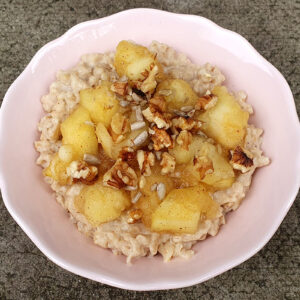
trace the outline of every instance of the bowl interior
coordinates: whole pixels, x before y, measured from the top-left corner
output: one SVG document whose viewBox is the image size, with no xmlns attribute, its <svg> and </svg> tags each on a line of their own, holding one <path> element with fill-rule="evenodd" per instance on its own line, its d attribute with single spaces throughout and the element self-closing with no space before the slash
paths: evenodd
<svg viewBox="0 0 300 300">
<path fill-rule="evenodd" d="M 246 41 L 236 34 L 220 28 L 208 20 L 199 17 L 178 15 L 152 10 L 132 10 L 106 18 L 81 24 L 72 29 L 63 36 L 42 48 L 7 93 L 1 112 L 1 126 L 0 130 L 1 146 L 0 154 L 1 185 L 4 201 L 11 214 L 38 247 L 52 260 L 68 270 L 95 280 L 123 288 L 141 290 L 174 288 L 186 286 L 206 280 L 240 263 L 258 251 L 271 237 L 287 212 L 295 196 L 299 179 L 299 126 L 291 93 L 285 81 L 278 71 L 263 59 Z M 217 236 L 198 243 L 194 248 L 197 254 L 188 261 L 177 259 L 166 265 L 160 256 L 136 260 L 132 266 L 127 266 L 123 256 L 115 256 L 109 251 L 94 245 L 90 239 L 78 232 L 61 207 L 56 202 L 49 188 L 43 181 L 41 169 L 34 164 L 38 154 L 34 151 L 33 143 L 38 137 L 36 126 L 43 113 L 40 101 L 41 96 L 47 93 L 50 84 L 55 78 L 55 73 L 60 69 L 67 69 L 75 65 L 82 54 L 93 52 L 103 52 L 113 50 L 121 39 L 129 39 L 145 45 L 150 44 L 152 40 L 163 42 L 186 54 L 192 61 L 198 64 L 209 62 L 219 67 L 226 76 L 226 84 L 233 90 L 245 90 L 248 95 L 248 101 L 253 105 L 255 113 L 250 122 L 265 130 L 263 146 L 265 154 L 271 158 L 272 164 L 256 172 L 251 189 L 238 211 L 228 214 L 227 225 L 223 226 Z M 294 140 L 294 148 L 289 146 Z"/>
</svg>

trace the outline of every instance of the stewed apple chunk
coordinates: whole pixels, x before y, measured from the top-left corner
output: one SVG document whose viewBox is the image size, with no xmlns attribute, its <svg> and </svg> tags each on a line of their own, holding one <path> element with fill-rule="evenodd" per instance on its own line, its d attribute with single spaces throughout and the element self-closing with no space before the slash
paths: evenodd
<svg viewBox="0 0 300 300">
<path fill-rule="evenodd" d="M 211 219 L 216 218 L 220 212 L 220 207 L 209 195 L 202 186 L 192 187 L 172 190 L 154 212 L 152 216 L 151 229 L 157 232 L 166 232 L 175 234 L 188 233 L 192 234 L 197 231 L 200 220 Z"/>
<path fill-rule="evenodd" d="M 100 86 L 92 88 L 85 89 L 80 91 L 80 104 L 89 111 L 92 121 L 97 124 L 97 123 L 101 122 L 107 127 L 110 123 L 113 116 L 119 109 L 119 102 L 116 97 L 115 93 L 111 89 L 111 83 L 107 81 L 102 81 Z"/>
<path fill-rule="evenodd" d="M 201 147 L 205 139 L 199 136 L 193 136 L 191 143 L 186 146 L 188 147 L 184 147 L 184 145 L 179 145 L 177 142 L 174 147 L 174 148 L 169 150 L 170 154 L 175 157 L 177 165 L 178 164 L 185 164 L 191 161 L 194 157 L 197 152 Z"/>
<path fill-rule="evenodd" d="M 179 110 L 185 107 L 188 108 L 190 105 L 190 110 L 192 110 L 197 102 L 198 96 L 187 82 L 181 79 L 166 79 L 159 84 L 156 90 L 156 95 L 164 95 L 169 109 L 174 109 Z"/>
<path fill-rule="evenodd" d="M 150 52 L 147 48 L 129 41 L 121 41 L 117 46 L 115 58 L 114 63 L 117 73 L 121 76 L 126 76 L 132 84 L 141 90 L 145 93 L 154 90 L 156 86 L 158 81 L 163 77 L 163 73 L 161 65 L 157 61 L 154 54 Z"/>
<path fill-rule="evenodd" d="M 136 204 L 136 207 L 142 211 L 142 221 L 144 225 L 150 228 L 151 224 L 151 220 L 153 212 L 155 211 L 163 199 L 165 195 L 167 195 L 174 187 L 174 183 L 171 177 L 162 175 L 160 169 L 158 165 L 155 165 L 151 170 L 151 175 L 143 178 L 140 182 L 140 190 L 142 195 Z"/>
<path fill-rule="evenodd" d="M 213 190 L 224 189 L 230 187 L 234 183 L 235 179 L 235 174 L 232 167 L 227 159 L 220 150 L 220 148 L 208 142 L 203 142 L 196 152 L 195 150 L 194 158 L 186 165 L 182 165 L 179 169 L 182 174 L 183 182 L 189 185 L 194 185 L 198 182 L 199 183 L 204 183 L 210 186 Z"/>
<path fill-rule="evenodd" d="M 130 206 L 130 200 L 128 195 L 125 191 L 121 190 L 117 190 L 107 187 L 103 186 L 99 181 L 93 185 L 83 188 L 79 196 L 75 200 L 75 205 L 79 212 L 81 212 L 93 226 L 97 226 L 103 223 L 111 221 L 119 217 L 124 210 Z"/>
<path fill-rule="evenodd" d="M 84 154 L 88 154 L 97 155 L 98 151 L 98 143 L 97 138 L 95 133 L 95 129 L 91 119 L 89 113 L 86 109 L 79 105 L 78 108 L 70 114 L 70 116 L 61 124 L 62 142 L 65 145 L 71 145 L 74 151 L 73 159 L 83 159 Z"/>
<path fill-rule="evenodd" d="M 60 185 L 64 185 L 68 184 L 68 176 L 66 170 L 69 164 L 68 162 L 61 160 L 58 153 L 56 154 L 55 154 L 47 168 L 45 168 L 43 172 L 44 176 L 50 177 L 54 180 L 58 182 Z"/>
<path fill-rule="evenodd" d="M 234 98 L 227 90 L 225 86 L 219 86 L 214 88 L 212 92 L 218 99 L 215 106 L 207 110 L 203 113 L 199 115 L 199 120 L 203 122 L 202 130 L 210 137 L 214 139 L 223 146 L 227 148 L 234 148 L 239 145 L 243 144 L 244 139 L 248 122 L 249 113 L 243 110 Z"/>
</svg>

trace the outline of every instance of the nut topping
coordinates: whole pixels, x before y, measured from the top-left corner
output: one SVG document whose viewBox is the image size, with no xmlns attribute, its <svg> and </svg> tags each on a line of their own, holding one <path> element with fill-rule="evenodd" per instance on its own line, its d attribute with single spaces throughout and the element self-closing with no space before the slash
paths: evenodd
<svg viewBox="0 0 300 300">
<path fill-rule="evenodd" d="M 99 165 L 101 164 L 101 160 L 96 156 L 91 154 L 84 154 L 83 160 L 89 164 L 94 165 Z"/>
<path fill-rule="evenodd" d="M 142 210 L 140 209 L 135 209 L 131 210 L 128 214 L 129 214 L 129 217 L 127 221 L 128 224 L 133 224 L 139 221 L 142 217 Z"/>
<path fill-rule="evenodd" d="M 162 98 L 154 98 L 149 101 L 153 100 L 155 103 L 159 104 L 158 105 L 151 103 L 149 105 L 149 107 L 142 111 L 143 114 L 146 119 L 151 123 L 155 123 L 160 130 L 162 128 L 167 129 L 171 126 L 170 115 L 166 113 L 164 113 L 160 108 L 165 109 L 164 105 L 161 101 Z"/>
<path fill-rule="evenodd" d="M 151 65 L 151 69 L 149 73 L 147 72 L 149 74 L 145 74 L 145 77 L 147 77 L 142 83 L 140 87 L 141 91 L 145 93 L 150 92 L 151 92 L 155 89 L 157 85 L 156 78 L 155 78 L 159 71 L 158 66 L 156 65 L 152 66 Z"/>
<path fill-rule="evenodd" d="M 193 163 L 200 176 L 200 180 L 204 179 L 206 175 L 213 173 L 214 171 L 212 160 L 206 156 L 195 156 L 193 160 Z"/>
<path fill-rule="evenodd" d="M 156 191 L 157 189 L 157 195 L 160 200 L 163 200 L 166 194 L 166 188 L 164 183 L 159 183 L 157 186 Z"/>
<path fill-rule="evenodd" d="M 146 130 L 142 132 L 133 140 L 134 145 L 136 146 L 140 146 L 147 140 L 148 136 L 148 134 Z"/>
<path fill-rule="evenodd" d="M 153 127 L 150 132 L 152 141 L 153 141 L 153 146 L 155 151 L 158 151 L 164 148 L 172 148 L 173 146 L 173 141 L 171 137 L 164 129 L 160 129 L 156 126 L 153 126 Z"/>
<path fill-rule="evenodd" d="M 248 151 L 244 149 L 239 146 L 237 146 L 234 150 L 230 150 L 230 153 L 231 157 L 230 162 L 234 169 L 239 170 L 243 173 L 245 173 L 250 170 L 253 165 L 253 155 Z"/>
<path fill-rule="evenodd" d="M 198 110 L 203 111 L 208 109 L 211 108 L 216 105 L 218 98 L 214 95 L 209 92 L 209 93 L 199 98 L 195 106 L 195 109 Z"/>
<path fill-rule="evenodd" d="M 134 131 L 142 128 L 146 126 L 146 123 L 143 121 L 138 121 L 131 124 L 131 131 Z"/>
<path fill-rule="evenodd" d="M 111 89 L 111 90 L 117 94 L 122 95 L 120 96 L 125 96 L 127 94 L 127 90 L 128 84 L 127 82 L 116 82 L 112 84 Z"/>
<path fill-rule="evenodd" d="M 188 150 L 189 150 L 189 146 L 192 140 L 192 134 L 186 130 L 182 130 L 179 134 L 176 140 L 179 145 L 181 145 L 183 149 Z"/>
<path fill-rule="evenodd" d="M 111 169 L 105 173 L 103 177 L 103 181 L 104 185 L 119 189 L 127 187 L 134 189 L 138 188 L 137 187 L 137 176 L 134 170 L 125 162 L 124 162 L 119 158 Z"/>
<path fill-rule="evenodd" d="M 175 163 L 176 165 L 175 158 L 171 156 L 168 152 L 164 152 L 162 155 L 162 159 L 160 163 L 160 166 L 162 166 L 161 173 L 164 175 L 173 173 L 175 169 Z"/>
<path fill-rule="evenodd" d="M 149 100 L 149 103 L 153 106 L 155 106 L 157 111 L 161 112 L 165 112 L 167 108 L 167 104 L 164 98 L 165 97 L 159 96 L 155 96 Z"/>
<path fill-rule="evenodd" d="M 123 147 L 119 154 L 119 158 L 123 161 L 132 161 L 136 159 L 136 153 L 133 148 L 129 147 Z"/>
<path fill-rule="evenodd" d="M 141 109 L 140 105 L 139 107 L 138 105 L 135 109 L 136 116 L 136 120 L 139 121 L 143 121 L 143 117 Z"/>
<path fill-rule="evenodd" d="M 137 155 L 137 159 L 139 166 L 142 175 L 146 176 L 150 176 L 151 174 L 151 167 L 153 167 L 155 162 L 155 157 L 153 153 L 151 152 L 140 150 L 138 150 Z"/>
<path fill-rule="evenodd" d="M 66 170 L 67 171 L 67 175 L 72 178 L 74 182 L 78 182 L 79 181 L 85 184 L 92 184 L 96 179 L 98 174 L 98 170 L 97 167 L 93 166 L 89 166 L 85 161 L 81 160 L 77 161 L 73 161 Z"/>
<path fill-rule="evenodd" d="M 179 116 L 181 117 L 176 117 L 172 119 L 172 123 L 174 128 L 182 130 L 186 130 L 196 132 L 199 130 L 202 124 L 200 121 L 197 121 L 190 118 L 186 119 L 186 118 Z"/>
</svg>

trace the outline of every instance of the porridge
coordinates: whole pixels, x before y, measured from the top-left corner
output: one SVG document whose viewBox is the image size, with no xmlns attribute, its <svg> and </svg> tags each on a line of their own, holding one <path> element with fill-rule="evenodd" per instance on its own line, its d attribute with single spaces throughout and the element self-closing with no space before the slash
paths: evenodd
<svg viewBox="0 0 300 300">
<path fill-rule="evenodd" d="M 209 235 L 215 236 L 225 220 L 226 212 L 238 209 L 250 186 L 252 176 L 256 168 L 267 165 L 269 160 L 260 149 L 262 130 L 248 123 L 249 115 L 253 113 L 251 105 L 246 102 L 247 95 L 243 92 L 231 93 L 223 84 L 225 77 L 217 68 L 209 64 L 198 66 L 192 63 L 186 56 L 163 44 L 154 41 L 148 48 L 127 41 L 121 41 L 118 45 L 116 51 L 103 54 L 85 54 L 73 69 L 58 72 L 48 94 L 42 97 L 41 102 L 46 114 L 39 123 L 40 139 L 34 143 L 39 155 L 37 162 L 43 169 L 43 175 L 53 190 L 57 200 L 69 213 L 71 219 L 80 231 L 91 237 L 96 244 L 111 249 L 113 253 L 126 255 L 128 264 L 132 258 L 161 254 L 166 262 L 175 257 L 190 258 L 193 254 L 192 246 Z"/>
</svg>

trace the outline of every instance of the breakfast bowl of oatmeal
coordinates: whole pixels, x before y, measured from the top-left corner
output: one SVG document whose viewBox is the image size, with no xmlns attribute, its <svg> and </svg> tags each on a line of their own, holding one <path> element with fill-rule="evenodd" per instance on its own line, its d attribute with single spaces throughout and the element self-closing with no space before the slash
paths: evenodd
<svg viewBox="0 0 300 300">
<path fill-rule="evenodd" d="M 1 111 L 0 185 L 5 205 L 16 221 L 44 254 L 60 266 L 79 275 L 104 283 L 127 289 L 144 290 L 178 288 L 202 282 L 227 270 L 248 259 L 265 245 L 277 229 L 295 198 L 299 183 L 299 124 L 290 90 L 282 75 L 264 59 L 239 35 L 221 28 L 210 21 L 200 17 L 179 15 L 147 9 L 135 9 L 75 26 L 61 37 L 43 47 L 35 56 L 6 94 Z M 142 25 L 137 27 L 132 19 Z"/>
</svg>

